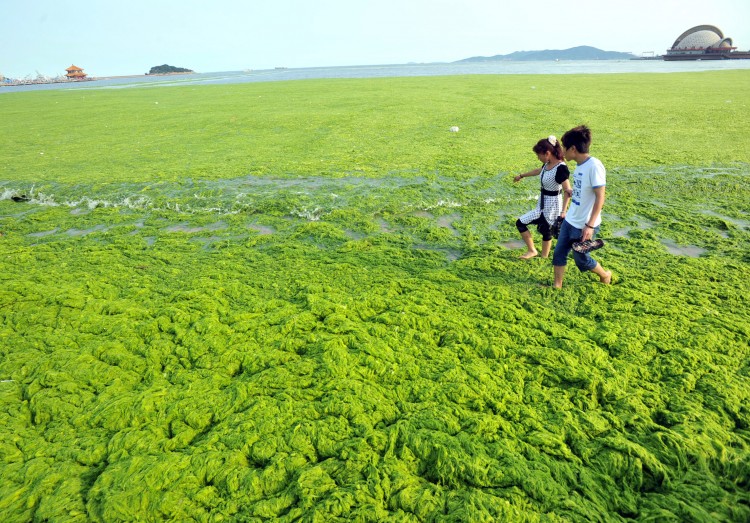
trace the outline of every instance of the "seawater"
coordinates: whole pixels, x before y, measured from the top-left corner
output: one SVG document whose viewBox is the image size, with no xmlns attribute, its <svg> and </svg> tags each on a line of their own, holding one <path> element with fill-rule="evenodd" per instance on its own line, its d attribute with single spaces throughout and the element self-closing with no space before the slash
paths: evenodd
<svg viewBox="0 0 750 523">
<path fill-rule="evenodd" d="M 57 89 L 117 89 L 139 87 L 181 86 L 286 81 L 331 78 L 372 78 L 463 75 L 493 75 L 516 74 L 536 75 L 557 74 L 663 73 L 709 71 L 736 69 L 750 69 L 750 60 L 730 60 L 675 62 L 667 62 L 660 60 L 622 60 L 562 61 L 512 61 L 412 64 L 374 65 L 300 68 L 199 73 L 182 75 L 114 77 L 78 83 L 63 83 L 0 87 L 0 93 Z"/>
</svg>

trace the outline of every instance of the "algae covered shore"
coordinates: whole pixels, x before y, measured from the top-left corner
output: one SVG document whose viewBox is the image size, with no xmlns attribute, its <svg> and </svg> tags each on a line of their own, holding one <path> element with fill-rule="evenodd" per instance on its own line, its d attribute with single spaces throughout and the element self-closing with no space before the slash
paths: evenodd
<svg viewBox="0 0 750 523">
<path fill-rule="evenodd" d="M 0 99 L 0 513 L 1 521 L 567 521 L 741 522 L 750 520 L 750 178 L 750 71 L 703 73 L 583 75 L 547 81 L 541 76 L 483 76 L 311 81 L 117 90 L 91 89 L 3 94 Z M 608 195 L 601 234 L 608 244 L 595 255 L 616 275 L 613 286 L 602 286 L 570 265 L 564 290 L 552 290 L 549 260 L 522 261 L 514 219 L 533 205 L 538 189 L 533 179 L 513 185 L 512 176 L 535 166 L 532 144 L 583 122 L 594 130 L 592 153 L 608 166 Z"/>
</svg>

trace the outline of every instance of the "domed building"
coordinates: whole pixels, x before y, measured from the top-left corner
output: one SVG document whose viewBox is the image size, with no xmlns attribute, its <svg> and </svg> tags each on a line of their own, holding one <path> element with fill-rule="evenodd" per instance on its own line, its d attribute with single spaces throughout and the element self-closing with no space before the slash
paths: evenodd
<svg viewBox="0 0 750 523">
<path fill-rule="evenodd" d="M 711 25 L 701 25 L 692 28 L 681 34 L 663 57 L 664 60 L 695 60 L 741 58 L 750 58 L 750 53 L 737 52 L 731 38 L 725 37 L 720 29 Z"/>
</svg>

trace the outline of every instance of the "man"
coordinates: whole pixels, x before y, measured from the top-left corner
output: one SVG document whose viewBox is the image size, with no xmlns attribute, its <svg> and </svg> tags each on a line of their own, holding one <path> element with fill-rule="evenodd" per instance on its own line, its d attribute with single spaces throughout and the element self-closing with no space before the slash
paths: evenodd
<svg viewBox="0 0 750 523">
<path fill-rule="evenodd" d="M 576 168 L 572 177 L 573 193 L 568 211 L 561 227 L 553 258 L 555 288 L 562 288 L 568 255 L 572 249 L 572 243 L 593 239 L 598 232 L 601 222 L 601 212 L 605 201 L 606 171 L 601 161 L 589 154 L 591 142 L 591 130 L 583 125 L 571 129 L 563 135 L 562 139 L 565 161 L 576 161 Z M 601 283 L 611 284 L 612 274 L 607 271 L 588 253 L 579 253 L 574 250 L 573 255 L 575 263 L 581 272 L 590 271 L 599 276 Z"/>
</svg>

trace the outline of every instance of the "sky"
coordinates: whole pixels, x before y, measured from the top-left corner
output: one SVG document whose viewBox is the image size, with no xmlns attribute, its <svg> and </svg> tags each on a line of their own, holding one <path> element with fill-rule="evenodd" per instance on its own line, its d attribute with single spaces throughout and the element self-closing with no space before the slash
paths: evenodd
<svg viewBox="0 0 750 523">
<path fill-rule="evenodd" d="M 167 64 L 203 72 L 258 70 L 263 69 L 443 62 L 522 51 L 558 49 L 587 45 L 610 51 L 663 54 L 681 33 L 697 25 L 716 25 L 741 50 L 750 51 L 750 0 L 518 0 L 65 0 L 0 0 L 0 75 L 12 78 L 64 75 L 66 67 L 75 64 L 94 77 L 143 74 L 156 65 Z"/>
</svg>

